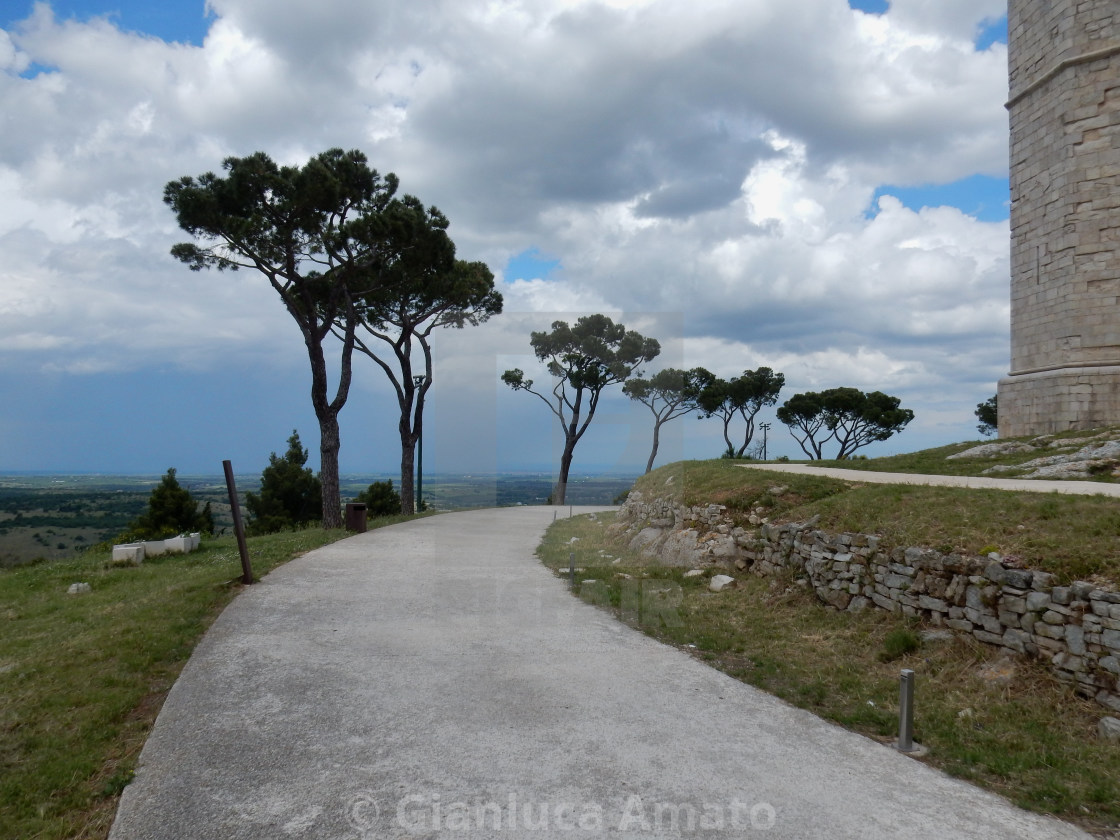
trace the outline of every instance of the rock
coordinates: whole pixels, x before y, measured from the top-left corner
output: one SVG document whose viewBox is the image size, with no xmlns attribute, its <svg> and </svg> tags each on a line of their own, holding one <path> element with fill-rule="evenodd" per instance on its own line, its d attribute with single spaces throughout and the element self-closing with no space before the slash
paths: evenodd
<svg viewBox="0 0 1120 840">
<path fill-rule="evenodd" d="M 1074 452 L 1037 458 L 1018 465 L 1017 469 L 1028 469 L 1032 471 L 1024 475 L 1028 478 L 1075 478 L 1089 476 L 1092 468 L 1106 466 L 1120 458 L 1120 441 L 1109 440 L 1097 443 L 1091 443 Z"/>
<path fill-rule="evenodd" d="M 631 550 L 637 551 L 641 551 L 654 544 L 662 537 L 661 530 L 654 528 L 644 528 L 630 541 L 629 546 Z"/>
<path fill-rule="evenodd" d="M 1043 592 L 1033 592 L 1028 593 L 1026 602 L 1027 610 L 1033 612 L 1041 612 L 1047 610 L 1051 604 L 1051 597 L 1049 593 Z"/>
<path fill-rule="evenodd" d="M 87 593 L 91 591 L 90 583 L 82 582 L 71 584 L 68 589 L 68 594 L 74 595 Z"/>
<path fill-rule="evenodd" d="M 1017 670 L 1015 662 L 1008 656 L 1004 656 L 999 659 L 985 664 L 977 671 L 977 676 L 985 682 L 1003 685 L 1009 684 L 1015 676 Z"/>
<path fill-rule="evenodd" d="M 735 579 L 726 575 L 714 575 L 709 584 L 709 589 L 714 592 L 719 592 L 727 588 L 733 588 L 737 585 Z"/>
<path fill-rule="evenodd" d="M 693 568 L 709 559 L 709 545 L 700 542 L 700 533 L 693 529 L 685 529 L 671 532 L 663 537 L 662 542 L 648 545 L 643 552 L 647 557 L 657 557 L 664 565 Z"/>
<path fill-rule="evenodd" d="M 688 578 L 698 577 L 704 574 L 703 570 L 699 569 L 692 569 L 684 573 L 683 577 Z"/>
<path fill-rule="evenodd" d="M 1112 717 L 1106 717 L 1101 719 L 1098 725 L 1098 735 L 1102 740 L 1116 741 L 1120 741 L 1120 719 Z"/>
<path fill-rule="evenodd" d="M 992 458 L 1007 454 L 1036 451 L 1036 447 L 1018 441 L 1010 441 L 1005 443 L 992 443 L 979 445 L 947 457 L 946 460 L 969 458 Z"/>
<path fill-rule="evenodd" d="M 1077 656 L 1084 656 L 1087 651 L 1085 643 L 1084 632 L 1083 627 L 1076 625 L 1067 625 L 1065 631 L 1067 644 L 1071 653 Z"/>
<path fill-rule="evenodd" d="M 921 632 L 920 637 L 923 643 L 928 642 L 945 642 L 953 640 L 954 634 L 949 630 L 929 629 Z"/>
</svg>

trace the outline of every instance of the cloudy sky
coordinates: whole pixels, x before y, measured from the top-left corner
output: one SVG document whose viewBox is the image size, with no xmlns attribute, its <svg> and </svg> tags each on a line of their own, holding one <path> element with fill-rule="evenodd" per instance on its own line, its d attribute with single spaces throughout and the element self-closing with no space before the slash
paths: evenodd
<svg viewBox="0 0 1120 840">
<path fill-rule="evenodd" d="M 222 159 L 261 150 L 295 165 L 330 147 L 360 148 L 380 172 L 397 172 L 403 189 L 446 213 L 460 258 L 486 261 L 499 281 L 507 311 L 484 326 L 436 336 L 437 369 L 426 427 L 425 471 L 490 471 L 554 466 L 559 438 L 545 405 L 498 382 L 501 371 L 516 366 L 535 376 L 529 332 L 600 311 L 662 342 L 663 355 L 650 369 L 702 365 L 726 377 L 765 364 L 787 375 L 784 395 L 843 385 L 895 394 L 917 415 L 907 432 L 866 452 L 885 454 L 976 437 L 973 407 L 993 393 L 1008 364 L 1007 86 L 1005 0 L 207 0 L 0 0 L 0 470 L 216 473 L 228 457 L 240 472 L 257 472 L 296 427 L 317 458 L 318 431 L 308 397 L 310 376 L 299 332 L 262 276 L 191 271 L 168 256 L 170 245 L 187 239 L 160 198 L 167 181 L 220 168 Z M 343 472 L 390 471 L 399 460 L 394 402 L 373 363 L 357 357 L 355 384 L 343 416 Z M 609 402 L 576 453 L 576 470 L 644 466 L 651 430 L 649 411 L 620 398 Z M 717 422 L 686 418 L 672 425 L 660 460 L 716 456 L 723 449 Z M 770 454 L 801 454 L 782 425 L 773 424 Z"/>
</svg>

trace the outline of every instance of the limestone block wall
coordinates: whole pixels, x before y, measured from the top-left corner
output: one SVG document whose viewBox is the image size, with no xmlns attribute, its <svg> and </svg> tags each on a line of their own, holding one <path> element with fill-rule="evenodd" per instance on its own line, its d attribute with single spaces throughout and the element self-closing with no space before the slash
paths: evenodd
<svg viewBox="0 0 1120 840">
<path fill-rule="evenodd" d="M 999 384 L 999 433 L 1001 437 L 1015 437 L 1103 427 L 1120 423 L 1120 367 L 1085 367 L 1035 373 L 1004 378 Z"/>
<path fill-rule="evenodd" d="M 1120 9 L 1114 0 L 1011 0 L 1009 4 L 1010 160 L 1011 186 L 1011 373 L 1000 385 L 1000 436 L 1048 433 L 1071 428 L 1088 428 L 1120 421 L 1120 321 L 1114 316 L 1120 297 L 1120 30 Z M 1082 385 L 1092 390 L 1092 400 L 1080 399 Z"/>
<path fill-rule="evenodd" d="M 1107 707 L 1120 712 L 1120 592 L 1105 590 L 1083 581 L 1056 587 L 1052 574 L 1007 566 L 996 559 L 941 553 L 925 547 L 882 548 L 879 536 L 855 533 L 833 534 L 815 528 L 815 522 L 771 524 L 752 516 L 750 527 L 735 526 L 720 505 L 686 507 L 669 498 L 646 499 L 633 490 L 618 515 L 618 531 L 630 537 L 632 547 L 677 565 L 725 564 L 763 576 L 789 571 L 805 577 L 819 598 L 836 609 L 855 611 L 876 607 L 970 635 L 981 642 L 1045 660 L 1055 675 Z"/>
</svg>

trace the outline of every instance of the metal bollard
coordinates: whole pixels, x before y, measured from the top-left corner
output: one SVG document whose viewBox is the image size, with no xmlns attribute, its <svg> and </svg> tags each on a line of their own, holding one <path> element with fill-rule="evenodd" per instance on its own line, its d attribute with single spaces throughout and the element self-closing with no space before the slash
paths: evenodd
<svg viewBox="0 0 1120 840">
<path fill-rule="evenodd" d="M 899 729 L 897 749 L 902 752 L 914 752 L 913 730 L 914 670 L 902 669 L 900 677 Z"/>
</svg>

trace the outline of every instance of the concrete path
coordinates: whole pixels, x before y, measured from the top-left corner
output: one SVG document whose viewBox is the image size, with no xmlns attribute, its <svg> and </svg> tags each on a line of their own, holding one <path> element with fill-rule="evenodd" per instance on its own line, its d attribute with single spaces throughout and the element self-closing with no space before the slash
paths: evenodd
<svg viewBox="0 0 1120 840">
<path fill-rule="evenodd" d="M 1077 495 L 1103 495 L 1120 497 L 1120 484 L 1075 480 L 1013 479 L 967 476 L 930 475 L 829 468 L 803 464 L 760 463 L 737 465 L 745 468 L 806 475 L 817 475 L 857 482 L 939 486 L 948 486 L 1048 493 L 1052 492 Z"/>
<path fill-rule="evenodd" d="M 449 514 L 370 532 L 320 549 L 273 572 L 234 601 L 209 631 L 170 693 L 141 757 L 139 771 L 122 798 L 110 840 L 215 840 L 305 838 L 767 837 L 794 840 L 865 838 L 960 840 L 1088 838 L 1070 825 L 1029 814 L 870 740 L 832 726 L 658 643 L 568 594 L 564 583 L 539 564 L 533 551 L 554 514 L 551 507 L 522 507 Z"/>
</svg>

